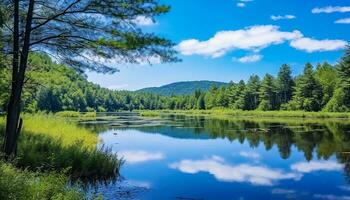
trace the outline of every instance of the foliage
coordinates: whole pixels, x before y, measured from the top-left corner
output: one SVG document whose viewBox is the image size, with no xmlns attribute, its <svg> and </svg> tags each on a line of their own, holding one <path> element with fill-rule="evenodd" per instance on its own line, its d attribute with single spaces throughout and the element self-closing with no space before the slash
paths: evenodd
<svg viewBox="0 0 350 200">
<path fill-rule="evenodd" d="M 73 177 L 87 179 L 109 179 L 118 175 L 118 170 L 122 162 L 117 157 L 117 156 L 104 147 L 97 148 L 98 136 L 89 130 L 78 126 L 64 118 L 56 117 L 52 115 L 38 114 L 33 115 L 24 115 L 25 122 L 18 146 L 18 157 L 15 163 L 18 167 L 34 170 L 48 170 L 59 171 L 66 170 Z M 4 118 L 0 119 L 0 131 L 3 132 L 4 126 Z"/>
<path fill-rule="evenodd" d="M 80 112 L 113 112 L 121 110 L 149 110 L 172 109 L 204 109 L 225 108 L 247 110 L 294 110 L 317 111 L 323 110 L 334 112 L 341 112 L 348 111 L 350 107 L 349 97 L 350 89 L 346 65 L 347 54 L 335 68 L 327 63 L 319 64 L 314 71 L 312 64 L 306 64 L 303 74 L 293 78 L 289 65 L 282 65 L 276 78 L 269 75 L 262 80 L 256 75 L 251 76 L 247 83 L 242 80 L 237 83 L 232 82 L 219 87 L 212 85 L 208 91 L 196 90 L 191 94 L 166 96 L 144 92 L 113 91 L 87 81 L 85 77 L 77 73 L 69 67 L 55 63 L 45 54 L 31 54 L 29 61 L 33 70 L 29 71 L 28 75 L 30 78 L 24 91 L 23 105 L 27 112 L 43 111 L 60 113 L 56 115 L 71 115 L 78 118 Z M 4 97 L 8 96 L 5 90 L 0 88 Z M 189 84 L 192 91 L 191 83 L 184 82 L 185 89 Z M 0 102 L 6 102 L 0 94 Z M 3 74 L 8 73 L 3 70 Z"/>
<path fill-rule="evenodd" d="M 20 27 L 25 27 L 26 23 L 29 22 L 29 27 L 33 27 L 29 30 L 29 51 L 35 51 L 40 50 L 54 55 L 63 63 L 72 67 L 79 72 L 83 72 L 87 69 L 99 72 L 115 72 L 116 68 L 99 61 L 108 60 L 117 57 L 119 62 L 128 63 L 134 63 L 147 62 L 151 57 L 156 58 L 163 62 L 168 62 L 179 61 L 174 55 L 176 53 L 173 49 L 173 43 L 168 40 L 151 33 L 146 33 L 142 31 L 135 21 L 137 17 L 142 16 L 152 20 L 157 16 L 167 13 L 170 9 L 168 5 L 163 5 L 154 0 L 143 0 L 139 1 L 127 0 L 111 0 L 105 1 L 87 0 L 79 1 L 81 0 L 56 1 L 49 0 L 45 1 L 32 1 L 19 5 L 19 23 Z M 8 12 L 4 13 L 7 20 L 5 28 L 2 29 L 3 33 L 2 41 L 6 44 L 4 48 L 7 52 L 11 52 L 13 37 L 12 32 L 14 24 L 12 19 L 14 3 L 9 0 L 4 0 L 0 2 L 0 7 L 7 8 Z M 24 40 L 24 29 L 20 28 L 19 40 Z M 92 59 L 92 57 L 98 57 L 102 59 Z M 31 5 L 33 12 L 29 12 Z M 20 49 L 24 48 L 21 44 Z M 26 21 L 29 17 L 30 21 Z"/>
<path fill-rule="evenodd" d="M 338 78 L 337 88 L 334 95 L 328 103 L 325 108 L 326 111 L 350 111 L 350 47 L 349 47 L 346 52 L 341 61 L 337 66 Z"/>
<path fill-rule="evenodd" d="M 308 62 L 305 66 L 303 74 L 301 76 L 297 77 L 295 89 L 295 92 L 292 99 L 292 103 L 291 105 L 295 106 L 294 109 L 299 110 L 313 111 L 317 111 L 321 110 L 322 102 L 322 88 L 320 84 L 316 79 L 314 73 L 312 65 Z"/>
<path fill-rule="evenodd" d="M 46 172 L 44 173 L 31 172 L 27 170 L 21 170 L 17 169 L 10 164 L 6 164 L 2 161 L 0 161 L 0 199 L 15 200 L 28 200 L 47 199 L 60 200 L 58 199 L 72 200 L 76 200 L 87 199 L 84 194 L 76 187 L 67 187 L 68 180 L 66 176 L 51 172 L 51 173 Z"/>
<path fill-rule="evenodd" d="M 262 82 L 260 89 L 260 95 L 259 93 L 260 99 L 260 103 L 258 109 L 261 110 L 274 110 L 276 105 L 277 105 L 276 95 L 277 91 L 276 90 L 275 81 L 272 75 L 268 74 L 266 74 Z"/>
<path fill-rule="evenodd" d="M 286 64 L 283 64 L 280 69 L 278 74 L 276 82 L 277 88 L 277 103 L 279 104 L 275 105 L 278 107 L 289 102 L 291 100 L 293 93 L 293 88 L 295 85 L 295 83 L 292 76 L 290 67 Z"/>
</svg>

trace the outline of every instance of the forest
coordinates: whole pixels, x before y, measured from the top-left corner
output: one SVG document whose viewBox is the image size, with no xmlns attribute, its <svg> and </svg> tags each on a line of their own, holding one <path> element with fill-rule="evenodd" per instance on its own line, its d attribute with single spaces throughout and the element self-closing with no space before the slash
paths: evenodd
<svg viewBox="0 0 350 200">
<path fill-rule="evenodd" d="M 150 110 L 175 109 L 180 110 L 224 108 L 238 110 L 258 110 L 262 111 L 277 110 L 323 111 L 330 112 L 346 112 L 350 110 L 350 49 L 348 49 L 338 64 L 333 66 L 326 62 L 315 66 L 307 62 L 301 75 L 293 76 L 290 66 L 286 64 L 281 66 L 276 77 L 267 73 L 263 78 L 252 74 L 248 81 L 241 80 L 237 83 L 231 82 L 226 86 L 219 87 L 213 86 L 207 91 L 197 91 L 190 95 L 167 96 L 145 92 L 117 91 L 104 88 L 96 84 L 89 82 L 84 74 L 79 73 L 65 65 L 56 63 L 47 54 L 31 54 L 29 60 L 30 67 L 23 97 L 22 106 L 26 112 L 46 111 L 51 112 L 66 111 L 95 112 L 113 112 L 123 110 Z M 10 70 L 3 66 L 0 71 L 1 81 L 0 103 L 2 110 L 5 110 L 8 97 Z"/>
</svg>

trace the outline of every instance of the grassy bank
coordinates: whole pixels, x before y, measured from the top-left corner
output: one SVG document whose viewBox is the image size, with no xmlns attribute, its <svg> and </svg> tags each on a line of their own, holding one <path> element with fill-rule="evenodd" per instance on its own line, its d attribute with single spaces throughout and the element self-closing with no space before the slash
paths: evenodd
<svg viewBox="0 0 350 200">
<path fill-rule="evenodd" d="M 294 111 L 245 111 L 241 110 L 221 109 L 215 109 L 211 110 L 167 110 L 145 111 L 140 111 L 141 116 L 155 117 L 161 115 L 162 113 L 169 114 L 193 115 L 208 116 L 213 116 L 236 117 L 257 117 L 270 118 L 274 117 L 279 118 L 311 118 L 316 119 L 329 118 L 333 118 L 350 119 L 350 113 L 346 113 L 324 112 L 316 112 Z"/>
<path fill-rule="evenodd" d="M 44 172 L 46 173 L 31 172 L 27 170 L 20 170 L 16 168 L 10 164 L 6 164 L 0 161 L 0 199 L 13 200 L 21 200 L 56 199 L 77 200 L 86 199 L 84 193 L 78 188 L 73 186 L 71 187 L 67 187 L 68 180 L 66 176 L 51 172 L 52 173 Z"/>
<path fill-rule="evenodd" d="M 8 178 L 16 173 L 9 173 L 13 171 L 20 175 L 31 177 L 36 180 L 45 185 L 46 177 L 51 177 L 52 183 L 52 187 L 57 187 L 57 189 L 62 189 L 67 188 L 68 179 L 95 182 L 112 180 L 116 178 L 122 161 L 114 154 L 106 148 L 97 149 L 96 146 L 98 142 L 98 135 L 84 128 L 80 127 L 74 122 L 69 121 L 63 117 L 58 117 L 54 115 L 38 114 L 33 115 L 23 115 L 24 123 L 23 130 L 20 136 L 18 147 L 18 157 L 10 164 L 6 164 L 0 160 L 0 166 L 7 170 L 0 171 L 0 176 L 5 176 L 8 171 Z M 4 127 L 5 119 L 0 117 L 0 133 L 4 134 Z M 62 193 L 63 196 L 68 195 L 69 198 L 56 198 L 59 199 L 82 199 L 80 198 L 70 198 L 70 191 L 66 194 Z M 40 187 L 35 184 L 29 181 L 27 187 Z M 13 195 L 10 190 L 5 190 L 9 196 Z M 0 194 L 3 186 L 0 177 Z M 44 189 L 47 193 L 51 186 Z M 31 189 L 32 195 L 37 192 Z M 0 135 L 1 140 L 0 145 L 1 145 L 3 135 Z M 54 198 L 42 198 L 45 199 L 56 199 Z M 17 176 L 13 176 L 15 181 Z M 76 195 L 80 195 L 78 191 Z M 17 182 L 12 183 L 17 185 Z"/>
<path fill-rule="evenodd" d="M 57 117 L 70 118 L 77 118 L 81 120 L 92 119 L 96 119 L 96 114 L 97 116 L 96 112 L 85 112 L 81 113 L 83 112 L 71 111 L 63 111 L 55 113 L 56 118 Z"/>
</svg>

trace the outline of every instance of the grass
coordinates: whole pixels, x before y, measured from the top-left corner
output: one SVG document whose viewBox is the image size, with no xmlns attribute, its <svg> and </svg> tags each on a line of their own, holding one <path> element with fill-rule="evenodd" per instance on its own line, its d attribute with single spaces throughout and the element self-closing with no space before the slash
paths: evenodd
<svg viewBox="0 0 350 200">
<path fill-rule="evenodd" d="M 350 113 L 346 113 L 324 112 L 317 112 L 295 111 L 245 111 L 241 110 L 223 109 L 214 109 L 212 110 L 168 110 L 146 111 L 140 111 L 140 114 L 143 116 L 153 117 L 161 115 L 162 113 L 171 114 L 193 115 L 208 116 L 214 116 L 237 117 L 259 117 L 270 118 L 274 117 L 281 118 L 315 118 L 319 119 L 326 118 L 333 118 L 350 119 Z"/>
<path fill-rule="evenodd" d="M 97 112 L 85 112 L 69 111 L 62 111 L 55 113 L 56 118 L 57 117 L 70 118 L 76 118 L 80 120 L 87 120 L 96 119 L 97 114 L 95 113 Z"/>
<path fill-rule="evenodd" d="M 29 133 L 32 135 L 43 135 L 49 137 L 53 139 L 60 139 L 63 146 L 67 146 L 72 145 L 80 141 L 82 145 L 94 149 L 98 141 L 98 135 L 88 130 L 81 127 L 78 127 L 75 123 L 63 118 L 48 114 L 39 114 L 31 115 L 27 114 L 23 116 L 23 132 Z"/>
<path fill-rule="evenodd" d="M 32 200 L 45 199 L 60 200 L 58 199 L 75 200 L 86 199 L 85 195 L 80 189 L 75 186 L 67 187 L 68 180 L 66 176 L 55 173 L 45 173 L 31 172 L 27 170 L 20 170 L 14 167 L 10 164 L 6 164 L 0 160 L 0 199 L 13 200 Z"/>
<path fill-rule="evenodd" d="M 163 110 L 156 111 L 148 110 L 142 110 L 138 112 L 141 114 L 139 115 L 146 117 L 158 117 L 163 111 Z M 170 110 L 166 110 L 166 111 L 163 112 L 170 112 Z"/>
<path fill-rule="evenodd" d="M 60 117 L 79 117 L 80 115 L 80 113 L 75 111 L 63 111 L 55 113 L 55 116 Z"/>
<path fill-rule="evenodd" d="M 28 176 L 30 181 L 31 177 L 41 183 L 35 183 L 29 182 L 27 186 L 22 186 L 30 188 L 42 187 L 40 184 L 45 184 L 46 178 L 52 179 L 52 187 L 62 188 L 62 182 L 66 183 L 64 188 L 67 188 L 68 180 L 77 180 L 80 182 L 87 182 L 91 183 L 98 182 L 106 182 L 115 180 L 119 175 L 119 171 L 120 167 L 123 162 L 112 152 L 107 148 L 104 147 L 97 149 L 98 135 L 85 128 L 79 126 L 74 122 L 70 121 L 63 117 L 58 117 L 52 114 L 42 114 L 28 115 L 23 115 L 23 130 L 21 133 L 18 146 L 18 155 L 16 159 L 9 164 L 5 164 L 0 159 L 0 167 L 17 171 L 19 175 L 23 174 L 23 177 Z M 62 198 L 53 194 L 48 198 L 32 198 L 35 199 L 80 199 L 82 198 L 69 197 L 70 192 L 66 193 L 62 192 Z M 0 134 L 4 133 L 5 118 L 3 116 L 0 120 Z M 15 196 L 9 188 L 4 188 L 4 194 L 9 195 L 14 195 L 14 199 L 22 199 Z M 9 173 L 8 176 L 13 176 L 14 182 L 17 178 L 14 173 Z M 4 183 L 0 177 L 0 193 Z M 34 190 L 30 194 L 38 193 Z M 0 168 L 0 176 L 3 176 L 2 173 Z M 57 185 L 54 184 L 56 178 L 57 180 Z M 3 136 L 0 135 L 1 142 Z M 3 198 L 7 200 L 12 198 Z M 65 198 L 67 194 L 69 198 Z"/>
</svg>

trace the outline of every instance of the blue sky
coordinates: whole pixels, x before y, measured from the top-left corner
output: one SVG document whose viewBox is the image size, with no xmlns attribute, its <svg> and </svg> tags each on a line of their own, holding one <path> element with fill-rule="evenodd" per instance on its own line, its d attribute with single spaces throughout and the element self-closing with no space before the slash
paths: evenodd
<svg viewBox="0 0 350 200">
<path fill-rule="evenodd" d="M 290 65 L 294 74 L 299 74 L 306 62 L 316 63 L 327 61 L 332 64 L 336 63 L 342 54 L 346 45 L 350 38 L 350 1 L 339 0 L 216 0 L 162 0 L 161 2 L 171 6 L 171 12 L 156 18 L 156 23 L 151 23 L 148 19 L 141 16 L 137 21 L 143 29 L 167 38 L 178 44 L 176 47 L 183 62 L 171 64 L 159 64 L 155 58 L 152 66 L 144 64 L 136 65 L 121 65 L 115 64 L 121 71 L 112 75 L 88 73 L 88 79 L 105 87 L 113 89 L 120 89 L 133 90 L 151 86 L 158 86 L 179 81 L 198 80 L 233 81 L 237 82 L 241 79 L 247 80 L 252 73 L 262 76 L 267 73 L 275 75 L 281 64 L 286 63 Z"/>
</svg>

